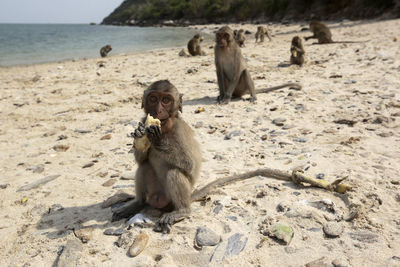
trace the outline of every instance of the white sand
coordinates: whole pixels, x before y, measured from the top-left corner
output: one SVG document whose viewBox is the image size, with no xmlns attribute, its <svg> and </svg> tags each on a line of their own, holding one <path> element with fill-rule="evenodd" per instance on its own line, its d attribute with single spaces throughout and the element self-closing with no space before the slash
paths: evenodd
<svg viewBox="0 0 400 267">
<path fill-rule="evenodd" d="M 212 43 L 204 44 L 208 56 L 186 58 L 177 56 L 180 48 L 125 55 L 113 55 L 105 59 L 105 68 L 97 67 L 98 59 L 5 68 L 0 68 L 0 173 L 0 184 L 10 184 L 4 189 L 0 189 L 0 266 L 52 266 L 68 240 L 77 239 L 71 229 L 90 226 L 94 228 L 93 235 L 83 248 L 79 266 L 201 266 L 207 265 L 246 266 L 300 266 L 323 257 L 329 265 L 335 259 L 352 266 L 400 266 L 400 129 L 400 39 L 400 20 L 355 22 L 330 24 L 334 40 L 371 40 L 365 43 L 318 45 L 305 44 L 307 63 L 301 68 L 295 66 L 277 67 L 289 60 L 290 41 L 294 35 L 309 36 L 310 32 L 300 32 L 300 25 L 271 25 L 274 41 L 255 46 L 253 33 L 242 50 L 257 89 L 289 82 L 301 82 L 303 91 L 284 90 L 259 95 L 255 104 L 240 100 L 222 106 L 216 104 L 217 89 L 213 50 L 208 48 Z M 123 221 L 110 223 L 112 211 L 100 207 L 101 203 L 119 190 L 133 194 L 133 187 L 115 189 L 101 185 L 115 175 L 116 185 L 132 185 L 133 180 L 119 180 L 121 174 L 137 170 L 132 154 L 128 154 L 132 140 L 127 135 L 136 128 L 129 123 L 138 121 L 144 114 L 140 107 L 142 92 L 150 83 L 162 79 L 169 79 L 184 96 L 183 118 L 194 128 L 202 148 L 204 161 L 198 186 L 227 175 L 264 167 L 276 168 L 288 171 L 297 166 L 310 166 L 306 173 L 312 177 L 322 172 L 328 181 L 345 176 L 354 190 L 342 196 L 319 189 L 297 186 L 287 182 L 258 177 L 227 186 L 211 194 L 211 200 L 203 205 L 193 202 L 191 218 L 176 224 L 169 236 L 153 232 L 151 227 L 143 229 L 150 235 L 150 243 L 137 258 L 129 258 L 126 250 L 115 245 L 117 237 L 102 234 L 106 228 L 123 226 Z M 298 217 L 289 217 L 277 210 L 277 205 L 283 201 L 289 205 L 302 200 L 313 201 L 330 198 L 346 217 L 351 205 L 361 205 L 358 217 L 348 222 L 341 220 L 344 231 L 338 238 L 326 238 L 321 227 L 335 216 L 328 212 L 300 204 Z M 197 251 L 192 244 L 198 226 L 207 226 L 226 240 L 237 232 L 248 238 L 245 248 L 238 256 L 231 256 L 218 263 L 208 263 L 216 247 L 206 247 Z M 291 225 L 296 233 L 288 247 L 260 234 L 259 229 L 266 217 Z M 35 189 L 17 192 L 20 187 L 56 173 L 59 177 Z M 289 129 L 285 130 L 271 123 L 274 118 L 285 118 Z M 352 127 L 332 122 L 341 118 L 358 122 Z M 60 144 L 70 146 L 66 152 L 56 152 L 53 147 Z M 240 135 L 224 141 L 225 134 L 240 130 Z M 218 214 L 213 213 L 218 199 L 225 205 Z M 231 25 L 235 28 L 241 27 L 255 32 L 256 25 Z M 370 238 L 356 240 L 355 234 L 366 232 Z M 48 211 L 53 204 L 64 206 L 62 211 Z M 206 111 L 199 114 L 193 113 L 200 105 Z M 94 160 L 98 161 L 90 168 L 81 167 Z M 112 134 L 110 140 L 99 140 L 108 133 Z M 260 191 L 265 191 L 265 197 L 255 198 Z M 76 129 L 92 131 L 88 133 L 77 133 Z M 210 127 L 217 127 L 216 131 L 210 135 Z M 220 26 L 208 25 L 208 31 Z M 187 69 L 198 69 L 189 75 Z M 282 134 L 273 137 L 272 130 Z M 57 141 L 62 134 L 68 138 Z M 263 246 L 257 246 L 264 239 Z M 267 140 L 260 139 L 266 134 Z"/>
</svg>

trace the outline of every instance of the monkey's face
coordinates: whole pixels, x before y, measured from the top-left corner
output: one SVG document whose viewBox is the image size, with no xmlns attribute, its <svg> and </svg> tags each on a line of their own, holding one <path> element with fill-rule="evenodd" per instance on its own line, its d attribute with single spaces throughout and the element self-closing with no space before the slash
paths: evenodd
<svg viewBox="0 0 400 267">
<path fill-rule="evenodd" d="M 160 120 L 162 128 L 166 125 L 168 121 L 173 114 L 174 110 L 174 99 L 173 95 L 168 93 L 162 92 L 150 92 L 147 97 L 145 103 L 145 112 L 150 114 L 151 116 Z"/>
<path fill-rule="evenodd" d="M 221 48 L 225 48 L 229 46 L 229 42 L 230 43 L 232 38 L 230 34 L 227 32 L 217 32 L 216 37 L 216 41 L 217 45 Z"/>
</svg>

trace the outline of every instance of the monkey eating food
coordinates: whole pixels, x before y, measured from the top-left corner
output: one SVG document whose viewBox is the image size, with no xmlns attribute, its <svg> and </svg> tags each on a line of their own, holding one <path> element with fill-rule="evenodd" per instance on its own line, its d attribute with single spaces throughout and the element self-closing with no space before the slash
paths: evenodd
<svg viewBox="0 0 400 267">
<path fill-rule="evenodd" d="M 101 57 L 106 57 L 108 54 L 112 49 L 111 45 L 105 45 L 107 46 L 103 46 L 100 50 L 100 53 Z"/>
<path fill-rule="evenodd" d="M 305 51 L 303 46 L 302 41 L 299 36 L 296 36 L 292 38 L 292 39 L 290 51 L 291 52 L 290 61 L 291 64 L 295 64 L 301 66 L 304 64 L 305 58 Z"/>
<path fill-rule="evenodd" d="M 256 90 L 254 88 L 254 84 L 247 67 L 240 48 L 234 39 L 234 35 L 232 29 L 225 25 L 216 32 L 215 59 L 216 71 L 219 90 L 219 95 L 217 99 L 219 103 L 225 104 L 229 103 L 232 97 L 240 97 L 248 93 L 250 94 L 250 101 L 256 101 L 256 94 L 261 93 L 265 93 L 287 87 L 291 87 L 300 90 L 302 86 L 296 83 L 290 83 L 268 88 Z"/>
<path fill-rule="evenodd" d="M 135 143 L 146 135 L 151 144 L 144 149 L 135 147 L 133 150 L 138 167 L 135 178 L 135 188 L 136 194 L 135 201 L 130 205 L 113 213 L 113 221 L 134 215 L 142 210 L 147 204 L 154 208 L 166 211 L 159 220 L 156 226 L 156 230 L 168 232 L 172 224 L 186 217 L 190 214 L 191 195 L 194 184 L 199 176 L 201 163 L 201 151 L 191 128 L 181 118 L 178 111 L 182 111 L 182 98 L 175 86 L 165 79 L 154 83 L 144 91 L 142 103 L 145 112 L 161 122 L 157 123 L 144 124 L 146 117 L 139 124 L 133 135 Z"/>
</svg>

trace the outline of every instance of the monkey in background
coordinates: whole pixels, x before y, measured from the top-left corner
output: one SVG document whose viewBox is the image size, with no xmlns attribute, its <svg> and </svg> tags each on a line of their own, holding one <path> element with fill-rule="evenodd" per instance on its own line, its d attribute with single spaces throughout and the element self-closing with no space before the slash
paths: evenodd
<svg viewBox="0 0 400 267">
<path fill-rule="evenodd" d="M 234 37 L 236 42 L 237 42 L 240 47 L 244 47 L 244 43 L 246 39 L 245 36 L 244 30 L 242 29 L 241 29 L 237 31 L 236 34 L 234 32 Z"/>
<path fill-rule="evenodd" d="M 310 39 L 314 38 L 318 39 L 318 43 L 320 44 L 333 43 L 332 36 L 332 35 L 328 27 L 324 24 L 320 22 L 316 21 L 312 21 L 309 26 L 310 26 L 310 31 L 314 33 L 313 34 L 312 36 L 305 37 L 305 39 L 306 41 Z"/>
<path fill-rule="evenodd" d="M 302 42 L 301 38 L 297 36 L 296 36 L 292 38 L 292 39 L 290 51 L 291 54 L 290 59 L 290 64 L 295 64 L 301 66 L 304 64 L 305 60 L 305 51 Z"/>
<path fill-rule="evenodd" d="M 127 207 L 114 212 L 112 221 L 132 216 L 139 212 L 148 204 L 154 208 L 166 211 L 157 222 L 155 230 L 165 232 L 169 232 L 172 224 L 190 215 L 191 195 L 193 187 L 200 174 L 201 159 L 201 151 L 190 126 L 183 121 L 178 111 L 182 111 L 182 98 L 175 86 L 167 80 L 162 80 L 154 83 L 144 91 L 142 102 L 145 114 L 149 114 L 161 121 L 161 126 L 152 125 L 148 127 L 143 126 L 146 116 L 132 135 L 136 139 L 146 135 L 151 143 L 150 148 L 145 152 L 133 148 L 135 157 L 138 167 L 135 178 L 135 188 L 136 194 L 135 201 Z"/>
<path fill-rule="evenodd" d="M 267 27 L 262 26 L 258 26 L 257 29 L 257 31 L 255 35 L 256 43 L 258 42 L 258 39 L 260 39 L 260 42 L 264 42 L 265 34 L 268 38 L 270 42 L 272 40 L 268 31 L 266 28 Z"/>
<path fill-rule="evenodd" d="M 106 57 L 108 54 L 112 49 L 111 45 L 107 45 L 105 46 L 100 49 L 100 53 L 101 57 Z"/>
<path fill-rule="evenodd" d="M 273 87 L 257 90 L 254 89 L 254 84 L 247 67 L 240 48 L 234 39 L 234 34 L 231 28 L 225 25 L 216 32 L 215 57 L 216 72 L 217 76 L 219 90 L 219 94 L 217 101 L 222 104 L 226 104 L 229 103 L 232 97 L 240 97 L 248 93 L 250 94 L 250 101 L 256 101 L 256 94 L 261 93 L 265 93 L 286 87 L 293 87 L 298 90 L 302 89 L 300 85 L 296 83 L 289 83 Z"/>
<path fill-rule="evenodd" d="M 313 38 L 318 39 L 318 44 L 322 44 L 341 43 L 356 43 L 367 42 L 365 41 L 333 41 L 331 32 L 328 27 L 324 24 L 320 22 L 316 21 L 312 21 L 309 26 L 310 26 L 310 30 L 311 32 L 312 30 L 313 34 L 312 36 L 304 37 L 306 41 Z"/>
<path fill-rule="evenodd" d="M 205 53 L 206 52 L 202 51 L 200 44 L 203 40 L 203 38 L 198 34 L 197 34 L 188 42 L 187 46 L 189 53 L 193 56 L 198 56 L 205 55 Z"/>
</svg>

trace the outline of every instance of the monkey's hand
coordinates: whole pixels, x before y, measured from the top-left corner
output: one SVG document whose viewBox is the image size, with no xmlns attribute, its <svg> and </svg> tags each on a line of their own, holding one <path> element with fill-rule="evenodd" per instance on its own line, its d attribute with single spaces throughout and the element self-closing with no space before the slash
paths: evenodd
<svg viewBox="0 0 400 267">
<path fill-rule="evenodd" d="M 146 128 L 146 134 L 148 138 L 152 144 L 156 144 L 160 141 L 162 134 L 161 127 L 157 125 L 152 125 Z"/>
<path fill-rule="evenodd" d="M 131 132 L 130 136 L 136 139 L 143 137 L 145 134 L 145 125 L 141 122 L 139 122 L 138 125 L 137 129 L 133 132 Z"/>
</svg>

